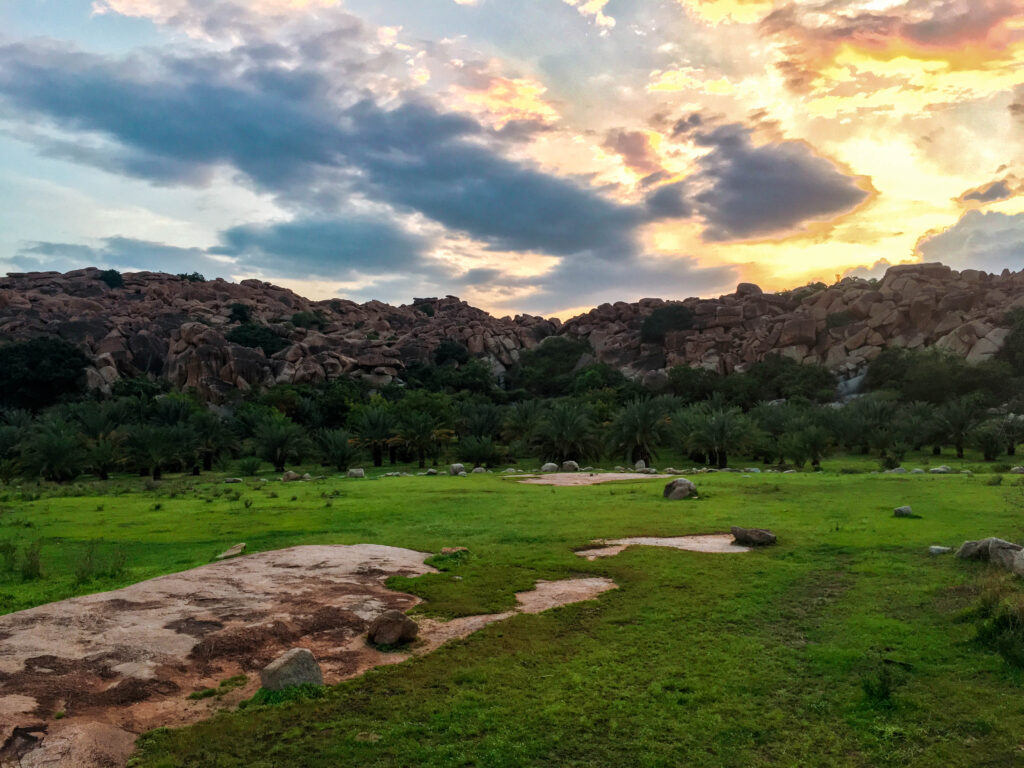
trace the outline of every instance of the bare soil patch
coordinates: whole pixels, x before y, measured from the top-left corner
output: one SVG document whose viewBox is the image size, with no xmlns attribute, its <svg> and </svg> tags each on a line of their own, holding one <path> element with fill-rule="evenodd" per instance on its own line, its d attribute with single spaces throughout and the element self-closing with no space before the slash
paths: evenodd
<svg viewBox="0 0 1024 768">
<path fill-rule="evenodd" d="M 573 486 L 588 486 L 610 482 L 630 480 L 665 479 L 673 477 L 673 475 L 637 473 L 590 473 L 568 472 L 566 473 L 554 473 L 543 475 L 521 476 L 515 477 L 520 483 L 527 484 L 566 487 Z"/>
<path fill-rule="evenodd" d="M 732 534 L 706 534 L 677 537 L 636 537 L 613 540 L 598 540 L 593 543 L 601 546 L 577 551 L 576 554 L 589 560 L 616 555 L 633 545 L 664 547 L 696 552 L 713 553 L 735 553 L 748 552 L 749 548 L 735 544 Z"/>
<path fill-rule="evenodd" d="M 416 576 L 435 571 L 423 562 L 431 554 L 377 545 L 349 546 L 306 546 L 249 555 L 146 581 L 116 591 L 75 598 L 0 617 L 0 633 L 7 636 L 0 646 L 0 768 L 67 765 L 79 767 L 124 765 L 138 734 L 159 726 L 176 726 L 203 719 L 252 695 L 259 686 L 258 670 L 289 647 L 308 647 L 320 662 L 326 683 L 333 684 L 384 664 L 395 664 L 520 612 L 532 613 L 594 597 L 616 585 L 608 579 L 571 579 L 559 582 L 538 582 L 537 589 L 518 594 L 518 609 L 494 615 L 465 617 L 448 622 L 420 620 L 420 641 L 406 653 L 382 653 L 365 641 L 366 625 L 388 609 L 407 610 L 420 601 L 415 596 L 389 590 L 383 584 L 392 575 Z M 191 692 L 219 686 L 220 681 L 241 674 L 250 677 L 246 685 L 206 699 L 188 699 Z"/>
</svg>

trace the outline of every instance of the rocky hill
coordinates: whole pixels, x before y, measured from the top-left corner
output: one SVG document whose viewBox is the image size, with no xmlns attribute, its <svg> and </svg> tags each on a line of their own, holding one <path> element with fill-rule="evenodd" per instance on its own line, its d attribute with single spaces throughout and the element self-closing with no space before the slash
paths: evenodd
<svg viewBox="0 0 1024 768">
<path fill-rule="evenodd" d="M 498 374 L 517 363 L 521 352 L 558 333 L 590 342 L 594 359 L 644 377 L 655 389 L 669 366 L 694 365 L 729 372 L 776 353 L 804 362 L 821 362 L 852 380 L 886 347 L 938 346 L 977 362 L 997 353 L 1009 332 L 1005 319 L 1008 310 L 1024 306 L 1024 272 L 993 275 L 971 270 L 956 272 L 938 263 L 891 267 L 880 282 L 849 278 L 831 286 L 816 284 L 770 295 L 752 284 L 741 284 L 734 293 L 714 299 L 689 298 L 677 303 L 648 298 L 635 303 L 604 304 L 565 323 L 534 316 L 496 318 L 454 297 L 421 299 L 396 307 L 380 302 L 310 301 L 288 290 L 259 281 L 195 281 L 160 273 L 125 273 L 120 287 L 106 285 L 99 270 L 10 274 L 0 281 L 0 344 L 48 334 L 82 345 L 94 363 L 87 373 L 90 387 L 107 391 L 118 378 L 142 375 L 167 378 L 177 387 L 193 387 L 210 400 L 221 400 L 230 390 L 261 388 L 277 382 L 302 383 L 349 375 L 380 387 L 400 378 L 406 365 L 428 361 L 440 343 L 448 338 L 464 344 L 474 356 L 488 360 Z M 252 324 L 272 327 L 279 350 L 272 354 L 227 340 L 239 323 L 237 305 L 242 305 Z M 644 328 L 653 316 L 663 330 L 652 337 Z"/>
</svg>

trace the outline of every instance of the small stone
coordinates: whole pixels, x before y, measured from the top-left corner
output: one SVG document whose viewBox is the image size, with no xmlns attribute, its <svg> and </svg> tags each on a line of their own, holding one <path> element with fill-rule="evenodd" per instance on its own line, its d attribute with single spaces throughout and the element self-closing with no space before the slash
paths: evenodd
<svg viewBox="0 0 1024 768">
<path fill-rule="evenodd" d="M 775 534 L 767 529 L 747 528 L 732 526 L 731 532 L 737 545 L 752 547 L 767 546 L 776 544 L 777 538 Z"/>
<path fill-rule="evenodd" d="M 227 550 L 216 556 L 216 560 L 223 560 L 242 555 L 246 548 L 246 543 L 240 543 L 233 546 Z"/>
<path fill-rule="evenodd" d="M 365 478 L 365 470 L 362 468 L 352 468 L 347 471 L 347 478 Z"/>
<path fill-rule="evenodd" d="M 482 474 L 487 472 L 487 470 L 483 467 L 478 466 L 473 469 L 471 473 L 474 474 Z"/>
<path fill-rule="evenodd" d="M 915 514 L 910 506 L 902 506 L 894 509 L 894 517 L 901 518 L 917 518 L 921 516 Z"/>
<path fill-rule="evenodd" d="M 287 471 L 282 475 L 281 480 L 284 482 L 294 482 L 303 480 L 303 476 L 293 471 Z"/>
<path fill-rule="evenodd" d="M 1024 474 L 1024 466 L 1016 466 L 1012 468 L 1010 470 L 1010 474 Z"/>
<path fill-rule="evenodd" d="M 371 643 L 378 645 L 396 645 L 414 640 L 418 633 L 418 624 L 399 610 L 391 609 L 378 616 L 370 625 L 368 633 L 368 638 Z"/>
<path fill-rule="evenodd" d="M 934 556 L 951 553 L 954 550 L 950 547 L 948 547 L 937 545 L 931 545 L 928 549 L 930 555 Z"/>
<path fill-rule="evenodd" d="M 467 472 L 463 470 L 458 473 L 457 476 L 462 477 L 467 477 L 468 475 L 468 473 Z"/>
<path fill-rule="evenodd" d="M 576 472 L 580 471 L 579 464 L 575 461 L 567 460 L 562 463 L 561 470 L 564 472 Z"/>
<path fill-rule="evenodd" d="M 663 493 L 663 498 L 671 500 L 680 500 L 689 498 L 697 495 L 697 487 L 693 482 L 685 478 L 677 478 L 666 484 Z"/>
<path fill-rule="evenodd" d="M 941 465 L 943 466 L 936 467 L 929 470 L 930 474 L 950 474 L 952 470 L 947 465 Z"/>
<path fill-rule="evenodd" d="M 438 472 L 435 468 L 431 468 L 426 470 L 425 475 L 428 476 L 435 476 L 439 473 Z"/>
<path fill-rule="evenodd" d="M 321 669 L 312 652 L 304 648 L 293 648 L 273 661 L 261 671 L 261 684 L 264 689 L 273 691 L 282 690 L 289 687 L 306 684 L 323 685 L 323 679 Z"/>
<path fill-rule="evenodd" d="M 449 470 L 449 474 L 453 476 L 457 476 L 461 475 L 465 473 L 465 468 L 463 464 L 460 463 L 450 464 Z"/>
<path fill-rule="evenodd" d="M 226 484 L 238 484 L 243 483 L 243 480 L 240 478 L 226 478 L 223 482 Z"/>
</svg>

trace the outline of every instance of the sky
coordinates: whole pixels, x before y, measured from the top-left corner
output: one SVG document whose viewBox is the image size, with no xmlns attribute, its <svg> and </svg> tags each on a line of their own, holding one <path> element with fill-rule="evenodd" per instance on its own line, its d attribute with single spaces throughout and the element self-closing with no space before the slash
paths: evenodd
<svg viewBox="0 0 1024 768">
<path fill-rule="evenodd" d="M 719 295 L 744 280 L 773 291 L 850 275 L 879 276 L 891 264 L 930 261 L 994 272 L 1024 269 L 1024 0 L 195 0 L 0 0 L 0 272 L 100 267 L 268 280 L 315 299 L 336 297 L 406 303 L 413 298 L 453 294 L 496 314 L 530 313 L 567 317 L 604 302 Z"/>
</svg>

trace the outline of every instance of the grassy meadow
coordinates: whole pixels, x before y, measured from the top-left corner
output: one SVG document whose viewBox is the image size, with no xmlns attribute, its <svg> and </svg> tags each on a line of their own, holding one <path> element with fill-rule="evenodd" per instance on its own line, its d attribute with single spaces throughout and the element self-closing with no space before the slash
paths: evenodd
<svg viewBox="0 0 1024 768">
<path fill-rule="evenodd" d="M 1024 489 L 1013 475 L 870 475 L 876 463 L 857 456 L 827 459 L 822 473 L 696 475 L 701 499 L 671 503 L 660 498 L 663 481 L 648 480 L 575 488 L 525 486 L 497 475 L 380 478 L 344 479 L 334 475 L 308 482 L 223 483 L 221 475 L 169 477 L 158 485 L 128 476 L 73 485 L 11 485 L 0 489 L 0 554 L 18 550 L 0 563 L 0 611 L 7 612 L 201 565 L 237 541 L 256 551 L 302 544 L 378 543 L 435 552 L 446 546 L 467 546 L 472 556 L 452 570 L 415 579 L 394 578 L 391 585 L 426 599 L 416 611 L 445 618 L 500 611 L 537 580 L 585 574 L 611 577 L 620 587 L 598 599 L 535 615 L 517 615 L 428 655 L 334 686 L 322 698 L 248 707 L 191 727 L 145 735 L 132 766 L 260 766 L 1004 766 L 1024 764 L 1024 674 L 977 640 L 974 614 L 987 566 L 927 554 L 927 546 L 992 535 L 1024 541 Z M 779 546 L 735 556 L 639 547 L 591 563 L 572 554 L 595 538 L 725 532 L 733 524 L 771 528 L 779 535 Z M 919 455 L 905 460 L 906 467 L 946 464 L 984 470 L 992 465 Z M 39 577 L 24 573 L 24 552 L 39 542 Z M 921 519 L 895 519 L 893 507 L 910 504 Z"/>
</svg>

